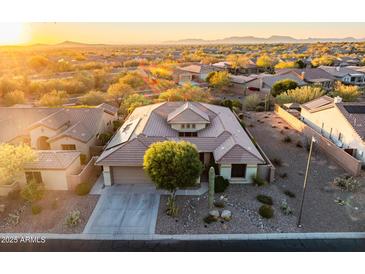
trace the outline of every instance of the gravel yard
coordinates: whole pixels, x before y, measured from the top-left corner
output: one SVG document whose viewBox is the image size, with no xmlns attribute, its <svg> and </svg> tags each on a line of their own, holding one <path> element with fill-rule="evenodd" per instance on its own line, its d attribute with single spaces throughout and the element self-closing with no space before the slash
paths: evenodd
<svg viewBox="0 0 365 274">
<path fill-rule="evenodd" d="M 0 198 L 0 204 L 5 204 L 6 208 L 4 212 L 0 214 L 0 233 L 28 233 L 35 232 L 54 233 L 82 233 L 85 226 L 99 198 L 99 195 L 94 195 L 78 196 L 72 192 L 68 191 L 47 191 L 43 199 L 36 204 L 42 206 L 42 212 L 36 215 L 32 214 L 30 205 L 20 198 L 16 199 Z M 81 221 L 76 227 L 70 228 L 65 225 L 65 218 L 72 210 L 76 210 L 80 211 Z M 19 215 L 19 224 L 14 224 L 9 217 L 9 214 L 14 215 Z"/>
<path fill-rule="evenodd" d="M 308 154 L 303 137 L 289 126 L 286 122 L 272 112 L 250 113 L 250 118 L 246 118 L 245 122 L 257 142 L 271 160 L 277 159 L 282 165 L 277 165 L 275 182 L 269 185 L 260 187 L 252 185 L 232 185 L 222 194 L 216 194 L 216 201 L 221 199 L 225 200 L 225 209 L 232 211 L 232 221 L 221 221 L 205 224 L 203 220 L 208 212 L 207 194 L 200 196 L 177 196 L 177 203 L 180 209 L 179 215 L 174 219 L 165 214 L 167 196 L 162 196 L 156 228 L 156 233 L 161 234 L 241 233 L 310 232 L 347 232 L 351 231 L 358 232 L 365 230 L 365 187 L 353 193 L 343 191 L 332 183 L 334 178 L 345 174 L 345 171 L 318 149 L 314 148 L 302 220 L 303 228 L 297 228 L 296 223 L 298 215 L 304 175 Z M 264 219 L 258 213 L 258 209 L 262 205 L 255 197 L 260 194 L 265 194 L 271 196 L 273 200 L 274 217 L 270 219 Z M 281 202 L 285 200 L 294 211 L 293 215 L 285 215 L 280 208 Z M 292 198 L 284 194 L 286 190 L 293 192 L 296 197 Z M 291 137 L 289 142 L 283 141 L 286 136 Z M 364 176 L 358 179 L 364 184 Z M 303 147 L 296 146 L 299 140 Z M 335 201 L 338 199 L 342 201 L 341 205 Z"/>
</svg>

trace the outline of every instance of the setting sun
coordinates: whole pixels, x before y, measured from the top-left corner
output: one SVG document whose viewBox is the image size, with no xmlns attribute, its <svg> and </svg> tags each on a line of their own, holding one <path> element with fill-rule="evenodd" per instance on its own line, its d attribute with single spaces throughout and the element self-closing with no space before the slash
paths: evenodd
<svg viewBox="0 0 365 274">
<path fill-rule="evenodd" d="M 23 29 L 24 25 L 21 23 L 0 23 L 0 45 L 10 45 L 19 44 L 25 42 L 24 40 L 23 33 Z"/>
</svg>

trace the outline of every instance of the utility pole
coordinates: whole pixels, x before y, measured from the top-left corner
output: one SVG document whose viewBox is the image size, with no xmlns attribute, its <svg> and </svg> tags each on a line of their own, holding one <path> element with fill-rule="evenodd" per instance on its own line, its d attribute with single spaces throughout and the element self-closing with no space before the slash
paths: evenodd
<svg viewBox="0 0 365 274">
<path fill-rule="evenodd" d="M 309 171 L 311 158 L 313 147 L 313 145 L 316 141 L 314 137 L 312 137 L 309 152 L 307 164 L 306 171 L 304 179 L 303 189 L 301 202 L 299 215 L 298 219 L 297 226 L 301 228 L 302 226 L 301 222 L 303 207 L 305 197 L 307 182 Z"/>
</svg>

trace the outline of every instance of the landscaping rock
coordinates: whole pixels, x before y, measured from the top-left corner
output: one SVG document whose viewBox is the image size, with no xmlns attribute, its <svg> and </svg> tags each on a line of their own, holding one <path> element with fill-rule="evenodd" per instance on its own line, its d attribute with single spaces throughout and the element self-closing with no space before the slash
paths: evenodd
<svg viewBox="0 0 365 274">
<path fill-rule="evenodd" d="M 227 221 L 231 220 L 232 214 L 230 210 L 223 210 L 221 214 L 221 218 L 222 218 Z"/>
<path fill-rule="evenodd" d="M 215 218 L 219 218 L 220 215 L 218 210 L 211 210 L 210 212 L 209 210 L 209 215 Z"/>
</svg>

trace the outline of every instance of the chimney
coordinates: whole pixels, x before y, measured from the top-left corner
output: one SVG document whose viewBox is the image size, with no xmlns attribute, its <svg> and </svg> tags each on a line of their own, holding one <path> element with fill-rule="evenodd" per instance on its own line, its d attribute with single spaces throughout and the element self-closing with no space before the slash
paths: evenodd
<svg viewBox="0 0 365 274">
<path fill-rule="evenodd" d="M 338 96 L 337 95 L 334 99 L 334 103 L 337 104 L 342 102 L 342 98 Z"/>
<path fill-rule="evenodd" d="M 340 70 L 340 66 L 337 66 L 336 69 L 337 72 L 341 71 Z"/>
<path fill-rule="evenodd" d="M 306 72 L 302 71 L 300 77 L 303 81 L 305 78 L 305 73 Z"/>
</svg>

